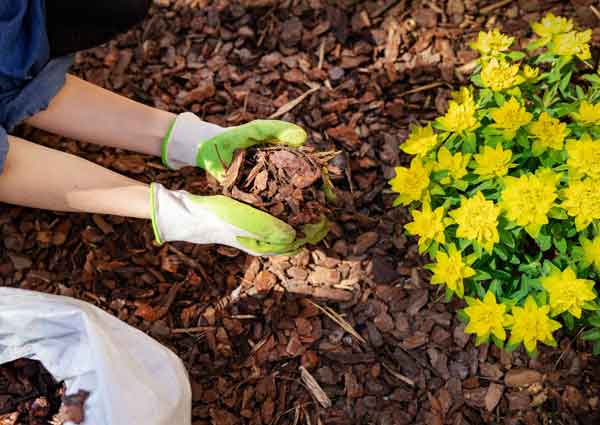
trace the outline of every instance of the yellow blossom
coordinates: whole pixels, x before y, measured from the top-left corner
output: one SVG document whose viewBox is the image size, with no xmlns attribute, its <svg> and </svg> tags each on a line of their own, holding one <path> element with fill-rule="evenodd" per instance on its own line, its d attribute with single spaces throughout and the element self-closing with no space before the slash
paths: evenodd
<svg viewBox="0 0 600 425">
<path fill-rule="evenodd" d="M 529 353 L 534 352 L 537 346 L 537 342 L 541 342 L 547 345 L 557 346 L 552 333 L 561 327 L 560 323 L 551 319 L 548 315 L 551 306 L 546 305 L 542 307 L 538 307 L 533 297 L 530 294 L 527 298 L 523 307 L 512 307 L 513 323 L 511 330 L 511 337 L 509 341 L 509 345 L 517 345 L 522 342 Z"/>
<path fill-rule="evenodd" d="M 472 131 L 478 128 L 480 124 L 475 115 L 476 106 L 471 96 L 461 103 L 453 100 L 449 101 L 448 110 L 445 115 L 437 119 L 438 123 L 448 132 L 455 132 L 460 134 L 468 131 Z"/>
<path fill-rule="evenodd" d="M 578 111 L 571 114 L 575 120 L 583 125 L 587 126 L 594 125 L 600 125 L 600 102 L 593 105 L 586 101 L 583 101 L 580 105 Z"/>
<path fill-rule="evenodd" d="M 492 58 L 491 60 L 483 64 L 481 75 L 481 79 L 484 86 L 496 91 L 502 91 L 520 84 L 525 80 L 519 74 L 519 64 L 511 64 L 503 60 Z"/>
<path fill-rule="evenodd" d="M 446 241 L 444 231 L 447 226 L 450 223 L 450 219 L 444 218 L 444 207 L 439 207 L 432 211 L 429 203 L 425 203 L 421 211 L 415 209 L 412 212 L 413 222 L 406 224 L 405 228 L 413 235 L 419 235 L 419 249 L 425 249 L 433 240 L 443 245 Z"/>
<path fill-rule="evenodd" d="M 566 210 L 567 214 L 575 218 L 576 231 L 580 231 L 586 228 L 593 220 L 600 219 L 600 190 L 598 190 L 600 184 L 599 180 L 586 179 L 577 181 L 570 181 L 568 186 L 563 192 L 563 200 L 561 207 Z"/>
<path fill-rule="evenodd" d="M 499 143 L 495 148 L 484 146 L 482 151 L 478 154 L 473 155 L 476 165 L 474 172 L 483 178 L 503 177 L 508 174 L 509 168 L 515 166 L 511 163 L 512 155 L 512 151 L 509 149 L 505 151 Z"/>
<path fill-rule="evenodd" d="M 514 138 L 518 129 L 532 121 L 532 114 L 528 112 L 523 106 L 521 106 L 515 97 L 511 97 L 511 99 L 498 108 L 491 111 L 490 114 L 495 123 L 490 126 L 501 130 L 505 138 L 510 140 Z"/>
<path fill-rule="evenodd" d="M 575 318 L 580 318 L 585 303 L 594 300 L 596 296 L 593 291 L 594 281 L 585 279 L 578 279 L 575 272 L 568 266 L 564 271 L 556 270 L 549 275 L 540 279 L 542 285 L 549 294 L 549 299 L 551 310 L 551 314 L 555 316 L 567 311 L 572 314 Z"/>
<path fill-rule="evenodd" d="M 471 158 L 471 154 L 464 154 L 459 152 L 452 156 L 451 152 L 446 147 L 442 146 L 438 152 L 437 159 L 437 163 L 434 164 L 434 171 L 448 171 L 449 175 L 442 180 L 442 184 L 449 184 L 453 178 L 455 181 L 459 180 L 467 174 L 466 168 Z"/>
<path fill-rule="evenodd" d="M 536 67 L 532 67 L 528 65 L 523 66 L 523 75 L 526 80 L 533 80 L 537 78 L 539 74 L 540 70 Z"/>
<path fill-rule="evenodd" d="M 471 106 L 475 109 L 475 102 L 473 94 L 473 88 L 469 86 L 463 86 L 457 91 L 452 91 L 451 94 L 453 100 L 460 104 L 465 103 L 469 104 Z"/>
<path fill-rule="evenodd" d="M 534 32 L 539 36 L 545 39 L 550 39 L 555 35 L 570 32 L 573 28 L 573 21 L 569 19 L 562 17 L 558 17 L 551 13 L 549 13 L 539 22 L 533 23 L 531 26 Z"/>
<path fill-rule="evenodd" d="M 457 249 L 453 243 L 448 248 L 448 252 L 438 251 L 436 258 L 436 262 L 431 269 L 433 273 L 430 282 L 435 285 L 442 284 L 446 284 L 447 288 L 458 295 L 461 299 L 464 295 L 464 280 L 475 275 L 475 271 L 464 261 L 461 254 Z"/>
<path fill-rule="evenodd" d="M 401 149 L 408 154 L 421 156 L 425 155 L 435 147 L 437 143 L 437 135 L 430 124 L 425 127 L 414 126 L 407 140 L 401 145 Z"/>
<path fill-rule="evenodd" d="M 583 261 L 586 266 L 594 265 L 597 270 L 600 270 L 600 236 L 596 236 L 592 241 L 586 238 L 581 238 L 582 247 L 584 256 Z"/>
<path fill-rule="evenodd" d="M 591 58 L 591 54 L 589 45 L 592 35 L 592 29 L 581 32 L 573 31 L 563 34 L 559 34 L 554 36 L 550 45 L 549 50 L 553 53 L 560 56 L 576 56 L 582 60 L 587 60 Z"/>
<path fill-rule="evenodd" d="M 390 180 L 390 184 L 393 191 L 400 194 L 394 202 L 394 206 L 401 205 L 407 205 L 414 201 L 422 200 L 429 185 L 430 180 L 429 175 L 430 171 L 420 160 L 416 159 L 411 162 L 410 168 L 402 167 L 396 167 L 396 176 Z"/>
<path fill-rule="evenodd" d="M 464 297 L 468 305 L 463 312 L 468 316 L 469 322 L 465 330 L 466 333 L 474 333 L 479 341 L 484 343 L 492 334 L 502 342 L 506 339 L 505 327 L 511 323 L 511 319 L 510 315 L 506 314 L 506 305 L 497 303 L 495 295 L 490 290 L 484 296 L 483 301 L 469 297 Z"/>
<path fill-rule="evenodd" d="M 495 56 L 502 52 L 507 51 L 514 42 L 514 37 L 511 37 L 500 32 L 497 28 L 488 32 L 479 32 L 477 41 L 470 43 L 470 47 L 479 52 L 483 56 Z"/>
<path fill-rule="evenodd" d="M 494 244 L 499 241 L 498 226 L 498 217 L 500 213 L 500 207 L 496 205 L 493 201 L 486 200 L 481 192 L 477 192 L 472 198 L 462 198 L 460 207 L 454 210 L 449 213 L 458 225 L 456 232 L 457 237 L 466 239 L 478 242 L 487 252 L 491 253 L 493 249 Z"/>
<path fill-rule="evenodd" d="M 576 179 L 586 176 L 596 179 L 600 178 L 600 140 L 593 140 L 587 133 L 579 140 L 568 140 L 566 146 L 568 157 L 567 164 L 569 171 L 569 178 Z"/>
<path fill-rule="evenodd" d="M 525 227 L 532 236 L 537 237 L 541 226 L 548 223 L 548 213 L 553 206 L 557 197 L 556 185 L 560 179 L 560 175 L 554 173 L 550 170 L 546 169 L 541 169 L 535 175 L 530 173 L 517 178 L 515 177 L 506 176 L 503 180 L 504 187 L 501 193 L 500 205 L 505 213 L 507 218 L 520 226 Z"/>
<path fill-rule="evenodd" d="M 538 155 L 548 149 L 562 150 L 565 138 L 570 132 L 565 123 L 561 123 L 560 120 L 552 117 L 544 111 L 535 122 L 530 126 L 530 133 L 535 139 L 532 146 L 533 155 Z"/>
</svg>

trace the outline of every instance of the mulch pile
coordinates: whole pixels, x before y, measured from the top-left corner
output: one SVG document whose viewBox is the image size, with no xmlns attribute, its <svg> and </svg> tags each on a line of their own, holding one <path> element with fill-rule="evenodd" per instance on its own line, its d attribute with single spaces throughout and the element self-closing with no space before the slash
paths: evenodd
<svg viewBox="0 0 600 425">
<path fill-rule="evenodd" d="M 66 396 L 63 383 L 58 383 L 44 367 L 40 362 L 27 359 L 19 359 L 0 366 L 0 425 L 62 425 L 67 422 L 81 424 L 84 420 L 84 411 L 83 406 L 88 396 L 86 392 L 82 391 L 74 395 Z"/>
<path fill-rule="evenodd" d="M 406 136 L 409 124 L 444 112 L 451 90 L 467 80 L 475 54 L 467 47 L 478 31 L 498 26 L 524 43 L 530 35 L 529 23 L 548 11 L 573 17 L 580 24 L 594 29 L 595 54 L 600 40 L 599 20 L 587 1 L 483 1 L 467 0 L 401 1 L 244 0 L 240 3 L 157 0 L 150 17 L 139 27 L 106 46 L 78 54 L 75 72 L 88 80 L 142 102 L 176 112 L 190 110 L 209 121 L 228 126 L 273 116 L 300 124 L 310 133 L 307 148 L 297 155 L 287 150 L 250 150 L 236 181 L 224 189 L 192 167 L 169 173 L 158 159 L 90 145 L 23 128 L 21 136 L 76 154 L 140 180 L 201 194 L 226 192 L 300 225 L 323 213 L 331 220 L 331 232 L 319 246 L 305 248 L 297 257 L 250 258 L 231 248 L 174 243 L 155 247 L 149 222 L 113 217 L 54 213 L 4 206 L 1 213 L 0 284 L 76 297 L 93 303 L 151 335 L 178 353 L 188 368 L 193 388 L 193 424 L 443 424 L 594 424 L 599 422 L 600 362 L 575 335 L 559 334 L 559 349 L 543 349 L 535 360 L 519 350 L 509 355 L 493 346 L 477 346 L 453 313 L 462 303 L 443 304 L 443 291 L 430 285 L 414 240 L 404 235 L 403 226 L 409 218 L 405 210 L 390 208 L 395 196 L 385 187 L 396 166 L 407 161 L 397 147 Z"/>
</svg>

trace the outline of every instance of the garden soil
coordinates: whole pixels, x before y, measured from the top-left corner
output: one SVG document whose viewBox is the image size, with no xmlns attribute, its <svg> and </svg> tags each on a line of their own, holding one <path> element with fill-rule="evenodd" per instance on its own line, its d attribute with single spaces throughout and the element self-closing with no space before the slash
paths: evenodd
<svg viewBox="0 0 600 425">
<path fill-rule="evenodd" d="M 414 240 L 404 235 L 407 211 L 392 207 L 394 196 L 386 185 L 396 166 L 408 162 L 398 149 L 411 124 L 444 113 L 451 90 L 466 82 L 476 55 L 467 47 L 478 31 L 499 27 L 525 44 L 531 36 L 528 24 L 549 11 L 574 18 L 578 25 L 593 28 L 595 59 L 600 43 L 598 1 L 487 0 L 407 1 L 244 0 L 240 2 L 195 0 L 155 0 L 149 18 L 137 28 L 102 47 L 77 54 L 74 72 L 90 81 L 144 103 L 175 112 L 192 111 L 204 119 L 228 127 L 255 119 L 274 117 L 297 123 L 309 132 L 308 145 L 300 151 L 251 149 L 231 171 L 224 187 L 192 167 L 169 173 L 158 159 L 64 139 L 24 127 L 18 131 L 26 138 L 85 158 L 142 181 L 201 194 L 225 193 L 283 218 L 298 229 L 327 216 L 331 233 L 318 245 L 307 247 L 294 257 L 251 258 L 231 248 L 177 243 L 155 246 L 149 222 L 110 216 L 62 214 L 3 205 L 1 209 L 0 284 L 79 298 L 92 303 L 156 338 L 180 355 L 189 372 L 193 390 L 193 425 L 388 424 L 600 424 L 600 360 L 589 355 L 590 349 L 576 334 L 557 333 L 558 348 L 543 348 L 533 360 L 520 349 L 510 354 L 489 345 L 476 346 L 454 313 L 464 305 L 458 300 L 445 304 L 443 290 L 430 285 Z M 0 411 L 0 424 L 26 423 L 27 409 L 21 415 Z"/>
</svg>

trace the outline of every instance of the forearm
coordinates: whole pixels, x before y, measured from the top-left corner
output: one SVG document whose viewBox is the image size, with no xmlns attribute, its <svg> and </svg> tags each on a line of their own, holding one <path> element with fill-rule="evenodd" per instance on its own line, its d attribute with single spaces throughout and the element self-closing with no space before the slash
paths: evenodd
<svg viewBox="0 0 600 425">
<path fill-rule="evenodd" d="M 41 112 L 28 119 L 27 123 L 33 126 L 59 135 L 85 142 L 120 148 L 151 155 L 160 156 L 162 141 L 176 116 L 171 113 L 147 106 L 106 90 L 73 76 L 68 75 L 64 86 L 58 94 L 51 102 L 47 110 Z"/>
<path fill-rule="evenodd" d="M 17 205 L 57 211 L 98 213 L 150 219 L 150 210 L 149 189 L 147 185 L 118 174 L 91 162 L 69 154 L 44 147 L 18 138 L 9 136 L 10 149 L 0 181 L 0 201 Z"/>
</svg>

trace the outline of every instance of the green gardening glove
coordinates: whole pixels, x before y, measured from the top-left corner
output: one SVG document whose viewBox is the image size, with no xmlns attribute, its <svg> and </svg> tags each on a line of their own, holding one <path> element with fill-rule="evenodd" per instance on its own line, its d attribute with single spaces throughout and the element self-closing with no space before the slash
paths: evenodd
<svg viewBox="0 0 600 425">
<path fill-rule="evenodd" d="M 300 127 L 294 124 L 283 121 L 273 120 L 256 120 L 237 127 L 225 128 L 201 120 L 194 114 L 187 112 L 178 115 L 163 142 L 162 151 L 163 162 L 169 169 L 176 169 L 186 166 L 197 166 L 203 169 L 220 181 L 225 178 L 226 170 L 231 163 L 236 150 L 262 144 L 276 144 L 297 147 L 303 145 L 307 138 L 307 133 Z"/>
<path fill-rule="evenodd" d="M 156 240 L 160 243 L 171 241 L 185 241 L 200 244 L 220 244 L 234 247 L 253 255 L 293 255 L 307 240 L 296 241 L 296 231 L 291 226 L 268 214 L 247 205 L 224 196 L 197 196 L 184 191 L 171 191 L 154 182 L 151 187 L 152 222 Z"/>
</svg>

